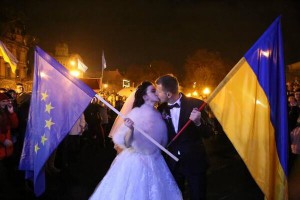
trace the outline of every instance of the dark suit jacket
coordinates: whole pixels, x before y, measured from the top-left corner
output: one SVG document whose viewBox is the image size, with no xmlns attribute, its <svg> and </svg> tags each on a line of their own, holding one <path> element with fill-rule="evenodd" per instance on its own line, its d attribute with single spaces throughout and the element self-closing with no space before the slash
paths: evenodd
<svg viewBox="0 0 300 200">
<path fill-rule="evenodd" d="M 205 148 L 202 139 L 212 134 L 212 130 L 208 123 L 208 116 L 204 109 L 201 113 L 201 125 L 198 127 L 192 122 L 180 136 L 169 146 L 168 150 L 180 159 L 178 162 L 174 161 L 172 158 L 166 157 L 166 160 L 171 170 L 171 171 L 178 167 L 182 168 L 179 170 L 185 173 L 193 173 L 191 174 L 204 173 L 208 166 Z M 181 108 L 180 112 L 179 121 L 178 131 L 183 127 L 188 120 L 193 108 L 199 108 L 203 101 L 193 98 L 188 98 L 182 94 L 181 103 Z M 174 136 L 173 130 L 169 122 L 165 118 L 168 128 L 169 142 Z M 163 113 L 168 113 L 167 108 L 167 103 L 159 105 L 158 110 Z"/>
</svg>

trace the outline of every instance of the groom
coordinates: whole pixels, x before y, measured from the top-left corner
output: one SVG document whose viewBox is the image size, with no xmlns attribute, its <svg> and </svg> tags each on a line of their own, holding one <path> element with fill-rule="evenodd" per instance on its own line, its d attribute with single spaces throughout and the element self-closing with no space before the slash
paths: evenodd
<svg viewBox="0 0 300 200">
<path fill-rule="evenodd" d="M 177 183 L 183 194 L 184 194 L 185 182 L 187 182 L 188 190 L 191 200 L 201 200 L 206 199 L 206 175 L 207 163 L 206 152 L 202 140 L 203 137 L 208 137 L 211 131 L 210 127 L 207 124 L 208 115 L 204 112 L 199 112 L 197 108 L 199 108 L 203 101 L 193 98 L 188 98 L 183 94 L 178 91 L 179 84 L 177 78 L 171 74 L 167 74 L 158 78 L 156 81 L 156 92 L 162 104 L 158 108 L 166 122 L 168 129 L 168 134 L 169 142 L 190 118 L 192 122 L 180 136 L 168 147 L 169 151 L 179 158 L 179 161 L 177 162 L 170 158 L 166 158 L 167 163 Z"/>
</svg>

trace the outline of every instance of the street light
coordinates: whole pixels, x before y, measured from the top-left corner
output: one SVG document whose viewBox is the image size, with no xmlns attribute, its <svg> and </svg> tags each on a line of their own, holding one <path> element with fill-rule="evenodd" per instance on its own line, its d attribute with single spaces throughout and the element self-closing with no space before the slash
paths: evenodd
<svg viewBox="0 0 300 200">
<path fill-rule="evenodd" d="M 73 66 L 73 68 L 76 64 L 77 63 L 73 60 L 70 61 L 71 66 Z"/>
<path fill-rule="evenodd" d="M 209 95 L 211 92 L 209 88 L 207 86 L 205 89 L 204 87 L 203 94 L 205 95 Z"/>
<path fill-rule="evenodd" d="M 195 91 L 191 94 L 196 97 L 198 96 L 198 92 L 196 91 Z"/>
<path fill-rule="evenodd" d="M 71 70 L 70 73 L 72 76 L 77 77 L 80 75 L 79 71 L 75 70 Z"/>
</svg>

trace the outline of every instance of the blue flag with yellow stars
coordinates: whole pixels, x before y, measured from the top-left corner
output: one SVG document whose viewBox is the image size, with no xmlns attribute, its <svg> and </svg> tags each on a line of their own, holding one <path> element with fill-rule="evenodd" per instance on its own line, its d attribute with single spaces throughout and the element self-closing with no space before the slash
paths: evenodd
<svg viewBox="0 0 300 200">
<path fill-rule="evenodd" d="M 91 100 L 95 96 L 95 92 L 78 79 L 69 74 L 68 70 L 51 57 L 40 48 L 36 46 L 35 53 L 33 87 L 29 113 L 23 149 L 20 161 L 20 170 L 26 170 L 26 178 L 33 180 L 35 196 L 39 196 L 45 192 L 45 176 L 44 167 L 49 157 L 68 133 L 74 124 L 83 112 Z"/>
</svg>

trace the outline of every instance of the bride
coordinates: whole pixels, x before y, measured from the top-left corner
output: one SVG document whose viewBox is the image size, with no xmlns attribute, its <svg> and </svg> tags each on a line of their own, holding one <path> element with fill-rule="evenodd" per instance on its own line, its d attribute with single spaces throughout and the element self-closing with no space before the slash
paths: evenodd
<svg viewBox="0 0 300 200">
<path fill-rule="evenodd" d="M 123 149 L 114 160 L 109 170 L 95 190 L 89 200 L 118 200 L 122 199 L 129 200 L 166 200 L 170 199 L 175 200 L 182 199 L 181 193 L 172 175 L 167 166 L 159 148 L 149 141 L 139 132 L 133 128 L 133 124 L 140 128 L 163 146 L 167 144 L 167 129 L 165 123 L 162 118 L 160 113 L 153 107 L 159 100 L 155 93 L 156 90 L 152 83 L 144 81 L 136 90 L 133 103 L 123 123 L 116 129 L 111 132 L 114 143 Z"/>
</svg>

